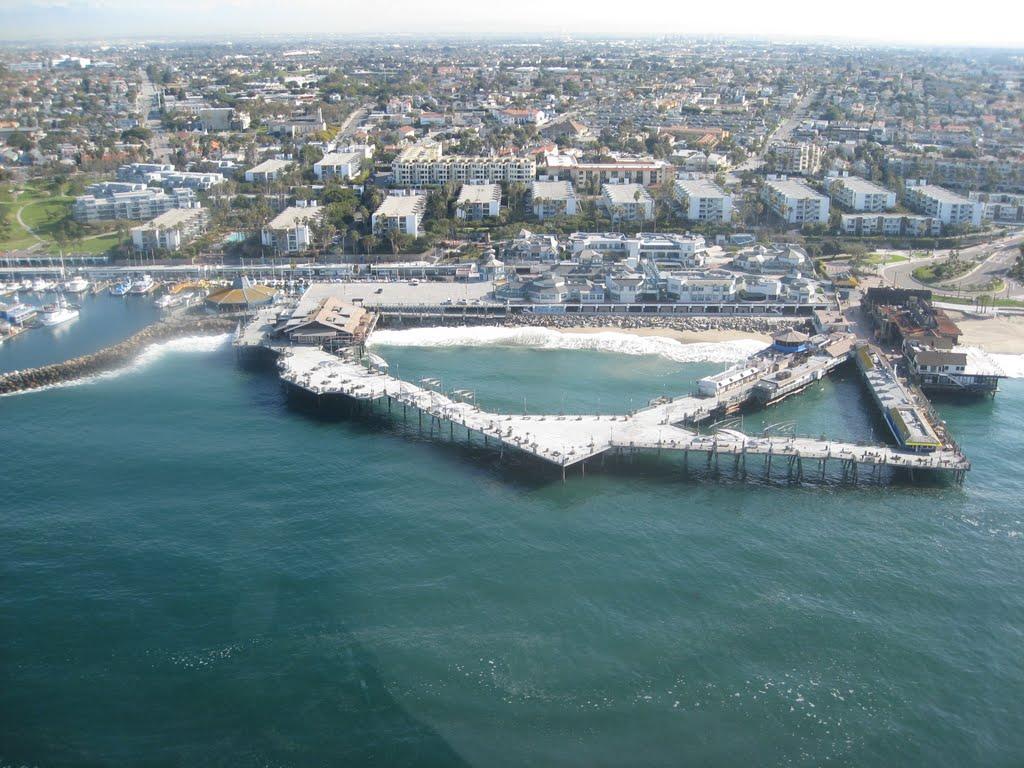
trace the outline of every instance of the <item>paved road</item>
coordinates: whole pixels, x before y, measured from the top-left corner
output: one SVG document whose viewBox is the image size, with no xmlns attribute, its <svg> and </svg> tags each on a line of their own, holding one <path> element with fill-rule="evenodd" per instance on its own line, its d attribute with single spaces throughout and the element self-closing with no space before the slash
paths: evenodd
<svg viewBox="0 0 1024 768">
<path fill-rule="evenodd" d="M 937 252 L 932 256 L 887 266 L 882 269 L 882 276 L 885 283 L 897 287 L 939 289 L 947 292 L 951 292 L 964 289 L 968 285 L 983 283 L 995 278 L 1006 280 L 1009 289 L 1008 296 L 1013 297 L 1024 296 L 1024 287 L 1018 281 L 1010 280 L 1007 276 L 1007 271 L 1016 259 L 1019 246 L 1024 240 L 1024 233 L 1015 233 L 990 242 L 962 250 L 962 256 L 969 259 L 983 259 L 982 263 L 970 272 L 959 278 L 936 285 L 928 285 L 913 279 L 912 271 L 918 267 L 946 260 L 949 254 L 948 250 Z"/>
<path fill-rule="evenodd" d="M 144 127 L 150 130 L 152 134 L 149 145 L 154 161 L 166 163 L 170 161 L 172 150 L 169 144 L 167 134 L 159 119 L 152 119 L 150 115 L 156 107 L 159 90 L 152 82 L 145 71 L 140 70 L 140 88 L 136 103 L 136 109 L 140 116 L 140 121 Z"/>
</svg>

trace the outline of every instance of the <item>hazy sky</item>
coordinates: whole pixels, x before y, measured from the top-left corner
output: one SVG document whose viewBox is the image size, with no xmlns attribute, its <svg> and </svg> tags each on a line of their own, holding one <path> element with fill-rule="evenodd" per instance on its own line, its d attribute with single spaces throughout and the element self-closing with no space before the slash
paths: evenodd
<svg viewBox="0 0 1024 768">
<path fill-rule="evenodd" d="M 32 38 L 82 38 L 139 36 L 248 35 L 253 33 L 326 34 L 422 33 L 431 35 L 588 34 L 656 35 L 665 34 L 715 34 L 802 39 L 822 37 L 901 43 L 1024 47 L 1024 4 L 1019 0 L 991 0 L 970 5 L 943 0 L 860 0 L 856 2 L 829 2 L 825 0 L 735 0 L 725 3 L 691 3 L 680 0 L 649 0 L 637 3 L 613 3 L 537 0 L 386 0 L 380 3 L 343 0 L 0 0 L 0 38 L 10 40 Z"/>
</svg>

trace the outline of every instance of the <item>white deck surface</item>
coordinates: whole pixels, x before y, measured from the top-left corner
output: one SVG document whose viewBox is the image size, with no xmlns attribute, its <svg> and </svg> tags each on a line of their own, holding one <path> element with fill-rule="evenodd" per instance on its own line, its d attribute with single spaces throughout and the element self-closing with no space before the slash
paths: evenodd
<svg viewBox="0 0 1024 768">
<path fill-rule="evenodd" d="M 812 460 L 835 459 L 908 468 L 958 470 L 970 469 L 965 457 L 950 450 L 919 454 L 882 445 L 861 445 L 804 437 L 754 437 L 732 430 L 721 430 L 713 435 L 702 435 L 674 425 L 695 418 L 701 410 L 712 410 L 719 402 L 713 398 L 682 397 L 627 415 L 517 415 L 489 413 L 470 403 L 456 401 L 444 394 L 368 369 L 356 362 L 347 361 L 314 347 L 287 349 L 280 362 L 282 379 L 311 393 L 321 395 L 338 394 L 365 401 L 388 398 L 479 433 L 557 465 L 569 466 L 612 449 L 634 449 L 714 452 L 720 455 L 768 455 Z"/>
</svg>

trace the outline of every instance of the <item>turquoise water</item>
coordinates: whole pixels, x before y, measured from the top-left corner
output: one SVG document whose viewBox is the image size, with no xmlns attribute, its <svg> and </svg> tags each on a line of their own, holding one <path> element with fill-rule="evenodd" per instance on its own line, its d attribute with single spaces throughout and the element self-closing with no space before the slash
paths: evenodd
<svg viewBox="0 0 1024 768">
<path fill-rule="evenodd" d="M 91 353 L 123 339 L 150 324 L 159 317 L 159 312 L 150 296 L 116 296 L 103 293 L 95 295 L 85 294 L 67 297 L 68 302 L 79 307 L 79 319 L 51 328 L 41 327 L 29 330 L 0 345 L 0 373 L 44 365 Z M 24 293 L 19 296 L 23 303 L 40 307 L 55 300 L 55 294 Z"/>
<path fill-rule="evenodd" d="M 239 369 L 227 346 L 195 352 L 178 343 L 125 374 L 89 384 L 0 399 L 5 466 L 0 509 L 0 765 L 822 765 L 1019 766 L 1024 749 L 1023 582 L 1020 449 L 1024 380 L 1008 381 L 995 401 L 941 408 L 975 465 L 965 485 L 805 486 L 684 476 L 678 460 L 647 457 L 560 479 L 534 462 L 418 435 L 414 427 L 289 401 L 273 374 Z M 487 407 L 538 410 L 622 410 L 658 394 L 682 391 L 714 366 L 582 351 L 384 348 L 379 350 L 403 376 L 441 375 L 447 387 L 472 387 Z M 853 376 L 831 380 L 779 408 L 746 417 L 745 429 L 794 418 L 799 431 L 857 439 L 881 436 Z"/>
</svg>

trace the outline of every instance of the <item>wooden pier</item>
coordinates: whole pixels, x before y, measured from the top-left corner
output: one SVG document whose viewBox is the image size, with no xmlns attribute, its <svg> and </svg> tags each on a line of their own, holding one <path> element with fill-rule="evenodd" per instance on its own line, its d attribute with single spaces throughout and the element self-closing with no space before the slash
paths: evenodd
<svg viewBox="0 0 1024 768">
<path fill-rule="evenodd" d="M 738 474 L 746 475 L 749 457 L 760 457 L 762 475 L 769 477 L 782 466 L 790 479 L 824 478 L 828 465 L 838 465 L 844 479 L 855 483 L 860 478 L 880 478 L 884 468 L 921 472 L 949 472 L 961 483 L 971 464 L 955 446 L 927 452 L 889 446 L 856 444 L 820 438 L 770 435 L 754 436 L 723 428 L 708 436 L 679 425 L 697 423 L 721 408 L 723 398 L 736 397 L 735 392 L 721 398 L 688 396 L 664 400 L 628 415 L 515 415 L 487 412 L 467 398 L 438 391 L 432 379 L 416 384 L 392 377 L 387 373 L 313 347 L 280 348 L 279 370 L 283 381 L 317 397 L 340 396 L 395 412 L 400 406 L 403 419 L 412 413 L 422 429 L 425 417 L 429 429 L 443 433 L 442 427 L 447 425 L 450 439 L 456 439 L 456 427 L 471 442 L 475 436 L 503 451 L 507 449 L 521 452 L 560 468 L 564 479 L 567 468 L 579 466 L 582 473 L 588 460 L 608 453 L 671 452 L 682 454 L 685 467 L 691 454 L 703 456 L 709 468 L 731 459 Z M 242 333 L 240 337 L 251 341 L 254 336 Z"/>
</svg>

